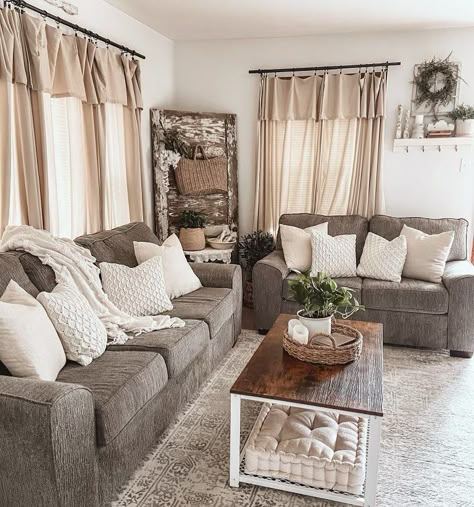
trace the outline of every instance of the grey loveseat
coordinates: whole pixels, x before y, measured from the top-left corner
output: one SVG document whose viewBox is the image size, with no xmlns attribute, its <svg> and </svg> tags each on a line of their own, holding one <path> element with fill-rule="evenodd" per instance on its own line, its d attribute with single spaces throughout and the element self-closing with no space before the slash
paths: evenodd
<svg viewBox="0 0 474 507">
<path fill-rule="evenodd" d="M 392 240 L 399 235 L 404 224 L 430 234 L 454 230 L 455 236 L 443 278 L 443 282 L 439 284 L 404 278 L 400 283 L 395 283 L 357 277 L 337 279 L 338 284 L 354 289 L 356 296 L 366 307 L 366 311 L 356 313 L 355 319 L 381 322 L 384 326 L 384 339 L 385 343 L 439 349 L 449 349 L 452 355 L 471 358 L 474 351 L 474 313 L 470 308 L 474 295 L 474 267 L 468 260 L 467 234 L 468 222 L 463 219 L 398 218 L 380 215 L 368 220 L 359 216 L 328 216 L 309 214 L 287 214 L 280 217 L 280 224 L 304 228 L 327 221 L 329 235 L 356 234 L 357 262 L 360 258 L 368 231 Z M 263 332 L 269 329 L 279 313 L 295 313 L 300 308 L 292 299 L 288 289 L 288 280 L 296 276 L 287 269 L 278 234 L 276 250 L 255 265 L 253 273 L 254 294 L 257 328 Z"/>
<path fill-rule="evenodd" d="M 175 300 L 172 314 L 185 319 L 186 328 L 163 330 L 136 337 L 123 345 L 112 346 L 99 358 L 86 368 L 69 362 L 54 383 L 10 377 L 4 367 L 0 374 L 0 506 L 5 507 L 95 507 L 107 503 L 137 467 L 160 435 L 233 345 L 240 332 L 242 291 L 241 270 L 237 265 L 191 264 L 204 287 Z M 77 242 L 89 248 L 98 261 L 116 262 L 132 266 L 137 265 L 133 249 L 133 241 L 159 242 L 151 230 L 143 223 L 133 223 L 113 230 L 79 238 Z M 0 295 L 12 278 L 35 297 L 39 291 L 54 289 L 55 283 L 53 271 L 28 253 L 11 252 L 0 254 Z"/>
</svg>

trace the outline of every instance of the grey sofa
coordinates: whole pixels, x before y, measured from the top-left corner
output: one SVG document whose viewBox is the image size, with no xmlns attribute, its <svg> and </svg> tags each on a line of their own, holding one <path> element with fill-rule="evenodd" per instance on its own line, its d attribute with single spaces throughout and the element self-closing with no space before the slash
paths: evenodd
<svg viewBox="0 0 474 507">
<path fill-rule="evenodd" d="M 86 368 L 70 362 L 61 372 L 56 382 L 45 382 L 11 377 L 3 366 L 0 377 L 0 506 L 6 507 L 95 507 L 107 503 L 137 467 L 163 431 L 234 344 L 240 332 L 242 291 L 241 270 L 237 265 L 191 264 L 204 287 L 175 300 L 171 313 L 186 320 L 186 328 L 163 330 L 136 337 L 123 345 L 110 346 L 102 356 Z M 151 230 L 142 223 L 133 223 L 113 230 L 79 238 L 77 242 L 89 248 L 98 261 L 116 262 L 132 266 L 137 265 L 133 249 L 133 241 L 159 242 Z M 12 278 L 35 297 L 42 290 L 50 291 L 55 286 L 54 273 L 36 258 L 24 252 L 0 253 L 0 295 Z"/>
<path fill-rule="evenodd" d="M 405 278 L 399 283 L 381 281 L 357 277 L 337 279 L 338 284 L 354 289 L 356 296 L 366 307 L 366 311 L 355 314 L 354 319 L 382 322 L 384 326 L 384 341 L 391 344 L 442 349 L 449 349 L 452 355 L 471 358 L 474 351 L 474 313 L 469 309 L 474 297 L 474 267 L 468 260 L 467 234 L 468 224 L 465 219 L 398 218 L 380 215 L 368 220 L 359 216 L 328 216 L 309 214 L 287 214 L 280 217 L 280 223 L 304 228 L 324 222 L 328 222 L 329 235 L 356 234 L 357 261 L 359 261 L 368 231 L 391 240 L 398 236 L 404 224 L 431 234 L 454 230 L 455 236 L 443 278 L 443 283 L 438 284 Z M 257 327 L 263 333 L 271 327 L 279 313 L 295 314 L 299 307 L 292 299 L 288 289 L 288 280 L 296 276 L 287 269 L 278 234 L 276 250 L 255 265 L 253 272 L 254 295 Z"/>
</svg>

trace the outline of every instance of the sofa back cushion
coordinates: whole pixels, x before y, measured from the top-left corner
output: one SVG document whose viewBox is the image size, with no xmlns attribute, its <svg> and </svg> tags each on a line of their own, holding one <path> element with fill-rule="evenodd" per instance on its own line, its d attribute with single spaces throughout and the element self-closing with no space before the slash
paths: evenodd
<svg viewBox="0 0 474 507">
<path fill-rule="evenodd" d="M 50 266 L 43 264 L 39 258 L 27 252 L 21 252 L 20 259 L 23 268 L 31 281 L 38 290 L 40 292 L 51 292 L 56 286 L 55 274 L 53 270 Z"/>
<path fill-rule="evenodd" d="M 360 258 L 368 231 L 368 219 L 357 215 L 331 216 L 303 213 L 297 214 L 285 214 L 280 217 L 279 224 L 294 226 L 302 229 L 322 223 L 328 222 L 328 235 L 335 236 L 352 234 L 356 234 L 356 250 L 357 262 L 359 262 Z M 281 243 L 280 232 L 278 232 L 277 239 L 277 249 L 282 249 Z"/>
<path fill-rule="evenodd" d="M 4 293 L 6 288 L 11 280 L 14 280 L 22 288 L 31 295 L 35 297 L 38 295 L 39 291 L 32 282 L 25 271 L 20 260 L 22 256 L 22 252 L 11 251 L 11 252 L 0 253 L 0 296 Z"/>
<path fill-rule="evenodd" d="M 139 242 L 145 242 L 159 244 L 158 239 L 147 225 L 142 222 L 136 222 L 118 227 L 111 230 L 99 232 L 94 234 L 81 236 L 75 239 L 76 243 L 89 249 L 94 257 L 97 259 L 97 263 L 105 262 L 122 264 L 131 267 L 137 266 L 137 262 L 134 250 L 134 241 Z"/>
<path fill-rule="evenodd" d="M 382 215 L 376 215 L 369 221 L 369 231 L 383 237 L 390 241 L 399 236 L 404 225 L 417 229 L 427 234 L 437 234 L 449 231 L 454 231 L 454 240 L 447 260 L 465 260 L 468 254 L 467 249 L 467 240 L 468 222 L 464 219 L 447 218 L 437 219 L 413 217 L 394 217 Z"/>
</svg>

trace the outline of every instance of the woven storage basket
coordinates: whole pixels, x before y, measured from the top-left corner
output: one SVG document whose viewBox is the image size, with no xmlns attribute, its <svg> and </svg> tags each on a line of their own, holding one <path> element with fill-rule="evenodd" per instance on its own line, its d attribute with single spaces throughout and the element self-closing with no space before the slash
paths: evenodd
<svg viewBox="0 0 474 507">
<path fill-rule="evenodd" d="M 228 189 L 227 172 L 227 161 L 226 157 L 216 157 L 211 159 L 207 159 L 202 146 L 197 144 L 194 151 L 194 159 L 187 159 L 183 158 L 179 161 L 175 171 L 176 182 L 179 193 L 183 195 L 203 195 L 217 193 L 227 193 Z M 200 149 L 203 159 L 196 159 L 198 150 Z"/>
<path fill-rule="evenodd" d="M 359 359 L 362 350 L 363 338 L 362 334 L 357 330 L 349 326 L 338 324 L 332 324 L 332 331 L 344 335 L 353 337 L 356 341 L 337 347 L 334 338 L 330 335 L 320 334 L 310 338 L 308 345 L 303 345 L 296 342 L 291 339 L 285 331 L 283 341 L 283 346 L 288 354 L 302 361 L 318 364 L 334 365 L 337 364 L 345 364 Z M 328 336 L 332 343 L 331 346 L 318 343 L 314 340 L 318 336 Z"/>
<path fill-rule="evenodd" d="M 188 251 L 195 251 L 202 250 L 206 247 L 206 242 L 204 233 L 204 229 L 198 228 L 184 228 L 184 227 L 180 229 L 179 235 L 179 239 L 181 243 L 183 250 Z"/>
</svg>

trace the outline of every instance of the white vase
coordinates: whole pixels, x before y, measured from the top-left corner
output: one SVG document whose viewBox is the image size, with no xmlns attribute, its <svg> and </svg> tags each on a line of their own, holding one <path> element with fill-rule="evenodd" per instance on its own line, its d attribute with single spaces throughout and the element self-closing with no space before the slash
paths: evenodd
<svg viewBox="0 0 474 507">
<path fill-rule="evenodd" d="M 474 119 L 470 119 L 462 120 L 458 119 L 457 121 L 456 119 L 456 137 L 474 137 Z"/>
<path fill-rule="evenodd" d="M 322 334 L 331 335 L 331 323 L 332 317 L 320 318 L 308 318 L 301 315 L 304 310 L 299 310 L 297 314 L 299 320 L 308 330 L 310 338 L 316 334 Z"/>
</svg>

